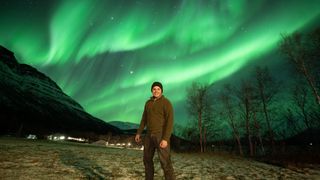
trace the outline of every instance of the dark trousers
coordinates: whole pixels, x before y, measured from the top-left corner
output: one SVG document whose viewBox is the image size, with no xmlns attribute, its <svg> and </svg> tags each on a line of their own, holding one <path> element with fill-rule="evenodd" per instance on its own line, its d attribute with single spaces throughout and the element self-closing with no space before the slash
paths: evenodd
<svg viewBox="0 0 320 180">
<path fill-rule="evenodd" d="M 168 145 L 165 149 L 160 147 L 161 138 L 161 134 L 159 135 L 153 135 L 147 134 L 144 141 L 144 154 L 143 158 L 145 169 L 145 179 L 148 180 L 152 180 L 154 176 L 154 166 L 153 159 L 155 151 L 156 149 L 160 160 L 161 166 L 163 170 L 164 174 L 166 180 L 173 180 L 175 179 L 174 174 L 174 172 L 170 157 L 170 144 L 168 141 Z"/>
</svg>

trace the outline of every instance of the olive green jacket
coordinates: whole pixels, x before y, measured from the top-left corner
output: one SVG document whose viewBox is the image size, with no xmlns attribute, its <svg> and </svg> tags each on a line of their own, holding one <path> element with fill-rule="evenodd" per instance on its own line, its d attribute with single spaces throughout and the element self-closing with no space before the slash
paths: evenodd
<svg viewBox="0 0 320 180">
<path fill-rule="evenodd" d="M 169 100 L 162 95 L 159 99 L 154 99 L 152 96 L 145 104 L 144 110 L 141 121 L 139 129 L 137 130 L 137 134 L 141 134 L 145 127 L 147 127 L 147 133 L 150 134 L 162 134 L 162 139 L 168 141 L 170 140 L 171 132 L 172 134 L 174 120 L 173 113 L 173 109 L 172 105 Z"/>
</svg>

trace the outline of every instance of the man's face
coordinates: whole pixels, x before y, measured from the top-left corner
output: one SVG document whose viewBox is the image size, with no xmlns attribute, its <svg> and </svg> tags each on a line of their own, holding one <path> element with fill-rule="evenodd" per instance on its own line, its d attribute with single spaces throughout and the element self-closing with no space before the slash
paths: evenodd
<svg viewBox="0 0 320 180">
<path fill-rule="evenodd" d="M 161 97 L 162 93 L 162 91 L 160 87 L 158 86 L 154 86 L 152 89 L 152 91 L 153 97 L 157 98 Z"/>
</svg>

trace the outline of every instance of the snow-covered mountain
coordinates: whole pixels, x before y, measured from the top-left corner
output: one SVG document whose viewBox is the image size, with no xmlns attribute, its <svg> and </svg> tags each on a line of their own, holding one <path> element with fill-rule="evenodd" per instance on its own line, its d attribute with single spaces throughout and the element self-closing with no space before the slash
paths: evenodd
<svg viewBox="0 0 320 180">
<path fill-rule="evenodd" d="M 118 133 L 120 132 L 119 128 L 113 126 L 101 120 L 96 118 L 84 111 L 81 105 L 64 93 L 56 83 L 44 74 L 33 67 L 25 64 L 19 64 L 14 55 L 14 53 L 5 48 L 0 45 L 0 134 L 18 134 L 22 135 L 32 133 L 42 135 L 54 132 L 63 132 L 71 134 L 88 133 Z"/>
</svg>

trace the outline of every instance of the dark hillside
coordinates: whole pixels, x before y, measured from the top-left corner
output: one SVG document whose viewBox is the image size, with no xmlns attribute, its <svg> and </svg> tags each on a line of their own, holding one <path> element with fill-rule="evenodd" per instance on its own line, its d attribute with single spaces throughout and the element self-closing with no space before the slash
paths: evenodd
<svg viewBox="0 0 320 180">
<path fill-rule="evenodd" d="M 118 128 L 106 123 L 101 120 L 96 118 L 84 111 L 80 104 L 64 93 L 56 83 L 44 74 L 33 67 L 25 64 L 19 64 L 14 55 L 14 53 L 1 46 L 0 47 L 0 120 L 0 134 L 8 134 L 20 136 L 24 136 L 28 134 L 35 134 L 41 137 L 41 136 L 56 132 L 81 135 L 82 134 L 106 134 L 110 132 L 114 134 L 118 134 L 121 132 Z"/>
</svg>

